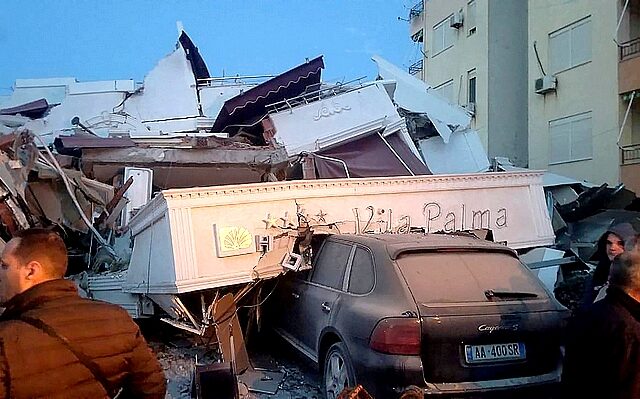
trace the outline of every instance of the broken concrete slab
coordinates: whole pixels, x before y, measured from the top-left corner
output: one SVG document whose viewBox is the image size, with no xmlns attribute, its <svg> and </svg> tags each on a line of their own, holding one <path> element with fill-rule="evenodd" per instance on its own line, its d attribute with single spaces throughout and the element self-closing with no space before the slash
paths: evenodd
<svg viewBox="0 0 640 399">
<path fill-rule="evenodd" d="M 442 137 L 438 136 L 425 139 L 419 141 L 419 146 L 422 152 L 423 157 L 429 169 L 435 174 L 477 173 L 489 170 L 490 164 L 477 132 L 473 130 L 466 130 L 452 133 L 447 144 Z"/>
<path fill-rule="evenodd" d="M 471 121 L 471 115 L 458 105 L 448 103 L 445 99 L 434 93 L 429 85 L 413 76 L 382 58 L 376 55 L 371 59 L 377 64 L 379 77 L 396 82 L 396 87 L 393 96 L 394 101 L 399 107 L 415 113 L 427 114 L 445 143 L 448 143 L 452 132 L 468 128 Z"/>
</svg>

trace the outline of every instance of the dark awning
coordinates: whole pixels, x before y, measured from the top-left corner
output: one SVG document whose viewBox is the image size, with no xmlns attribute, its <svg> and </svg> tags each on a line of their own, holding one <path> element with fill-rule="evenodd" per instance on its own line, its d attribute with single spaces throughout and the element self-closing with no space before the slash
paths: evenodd
<svg viewBox="0 0 640 399">
<path fill-rule="evenodd" d="M 49 109 L 49 105 L 46 99 L 42 98 L 37 100 L 19 105 L 14 107 L 8 108 L 0 109 L 0 115 L 20 115 L 34 119 L 42 118 Z"/>
<path fill-rule="evenodd" d="M 226 101 L 221 110 L 212 128 L 212 132 L 223 132 L 229 125 L 253 123 L 266 114 L 266 105 L 301 95 L 310 86 L 319 84 L 321 76 L 321 71 L 324 67 L 323 58 L 319 56 L 263 83 L 245 92 Z"/>
<path fill-rule="evenodd" d="M 202 57 L 199 53 L 198 48 L 194 44 L 188 35 L 183 31 L 179 37 L 179 41 L 186 53 L 194 74 L 196 80 L 201 79 L 206 79 L 211 78 L 207 67 Z"/>
<path fill-rule="evenodd" d="M 372 177 L 405 176 L 411 175 L 407 167 L 416 175 L 427 175 L 431 174 L 427 167 L 414 155 L 404 141 L 395 133 L 384 138 L 393 149 L 396 155 L 387 145 L 378 134 L 373 134 L 317 153 L 321 157 L 314 157 L 318 178 L 340 178 L 347 177 L 344 166 L 341 162 L 334 161 L 326 158 L 337 159 L 345 163 L 351 177 Z M 399 160 L 396 154 L 400 157 L 406 166 Z"/>
</svg>

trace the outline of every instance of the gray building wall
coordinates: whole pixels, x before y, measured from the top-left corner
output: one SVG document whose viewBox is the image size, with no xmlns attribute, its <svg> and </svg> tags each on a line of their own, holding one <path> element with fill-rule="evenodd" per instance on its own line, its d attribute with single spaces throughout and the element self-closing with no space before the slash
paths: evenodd
<svg viewBox="0 0 640 399">
<path fill-rule="evenodd" d="M 497 156 L 508 156 L 516 166 L 528 166 L 528 64 L 527 57 L 528 35 L 527 1 L 499 0 L 490 0 L 488 4 L 488 108 L 488 132 L 488 154 L 490 158 Z"/>
</svg>

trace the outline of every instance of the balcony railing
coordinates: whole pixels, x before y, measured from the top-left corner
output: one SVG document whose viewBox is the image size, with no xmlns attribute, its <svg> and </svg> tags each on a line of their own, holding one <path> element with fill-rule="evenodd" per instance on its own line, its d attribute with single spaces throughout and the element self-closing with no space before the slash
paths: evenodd
<svg viewBox="0 0 640 399">
<path fill-rule="evenodd" d="M 622 165 L 640 163 L 640 144 L 631 145 L 622 147 Z"/>
<path fill-rule="evenodd" d="M 421 73 L 423 69 L 423 61 L 422 59 L 418 61 L 409 66 L 408 70 L 409 74 L 414 75 Z"/>
<path fill-rule="evenodd" d="M 409 18 L 410 20 L 418 16 L 423 12 L 424 6 L 424 2 L 421 0 L 411 8 L 409 14 Z"/>
<path fill-rule="evenodd" d="M 635 57 L 640 55 L 640 37 L 627 42 L 620 44 L 620 61 Z"/>
</svg>

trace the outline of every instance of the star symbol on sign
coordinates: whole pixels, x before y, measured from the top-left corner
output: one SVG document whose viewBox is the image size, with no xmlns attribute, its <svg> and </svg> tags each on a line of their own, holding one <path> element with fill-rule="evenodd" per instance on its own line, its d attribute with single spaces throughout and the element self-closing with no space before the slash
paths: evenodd
<svg viewBox="0 0 640 399">
<path fill-rule="evenodd" d="M 325 216 L 327 216 L 328 215 L 321 210 L 320 210 L 318 214 L 314 215 L 317 217 L 318 217 L 318 221 L 321 222 L 326 223 Z"/>
<path fill-rule="evenodd" d="M 276 224 L 278 220 L 278 218 L 272 217 L 269 213 L 266 220 L 265 218 L 263 221 L 266 225 L 266 229 L 272 228 L 273 227 L 277 227 Z"/>
</svg>

